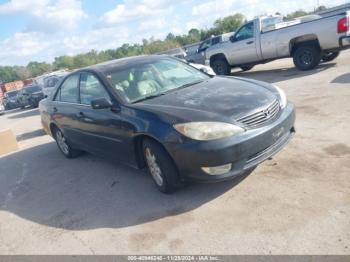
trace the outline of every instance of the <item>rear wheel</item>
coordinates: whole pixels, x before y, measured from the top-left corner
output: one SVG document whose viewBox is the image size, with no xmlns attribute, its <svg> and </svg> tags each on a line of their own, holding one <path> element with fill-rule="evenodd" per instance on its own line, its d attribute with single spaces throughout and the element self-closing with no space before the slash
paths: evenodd
<svg viewBox="0 0 350 262">
<path fill-rule="evenodd" d="M 331 61 L 335 59 L 339 56 L 340 52 L 324 52 L 321 57 L 321 59 L 323 62 L 327 62 Z"/>
<path fill-rule="evenodd" d="M 309 70 L 313 69 L 320 63 L 321 55 L 320 51 L 318 47 L 314 45 L 300 45 L 295 51 L 293 55 L 293 60 L 296 67 L 300 70 Z"/>
<path fill-rule="evenodd" d="M 56 127 L 53 132 L 54 137 L 58 146 L 58 147 L 65 157 L 70 158 L 74 158 L 80 155 L 81 153 L 81 151 L 79 150 L 73 149 L 65 137 L 61 130 L 60 130 Z"/>
<path fill-rule="evenodd" d="M 147 165 L 148 170 L 155 184 L 160 191 L 164 193 L 172 193 L 177 189 L 180 184 L 177 169 L 173 161 L 169 155 L 166 151 L 161 145 L 156 142 L 149 139 L 145 139 L 143 143 L 143 152 L 145 161 Z"/>
<path fill-rule="evenodd" d="M 212 61 L 211 66 L 214 71 L 217 75 L 229 75 L 231 72 L 231 67 L 226 60 L 227 59 L 221 58 L 217 58 Z"/>
</svg>

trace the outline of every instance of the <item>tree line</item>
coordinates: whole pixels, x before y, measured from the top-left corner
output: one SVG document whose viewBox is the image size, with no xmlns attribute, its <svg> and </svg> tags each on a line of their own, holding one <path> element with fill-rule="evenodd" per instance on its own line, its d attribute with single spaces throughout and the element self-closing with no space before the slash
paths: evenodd
<svg viewBox="0 0 350 262">
<path fill-rule="evenodd" d="M 214 35 L 218 35 L 229 32 L 236 31 L 246 20 L 243 14 L 238 13 L 216 20 L 211 28 L 205 29 L 190 29 L 187 34 L 177 35 L 170 33 L 162 40 L 151 38 L 142 40 L 142 43 L 138 44 L 124 44 L 118 48 L 101 51 L 92 50 L 86 53 L 79 54 L 72 56 L 65 55 L 54 58 L 54 63 L 40 62 L 30 62 L 25 66 L 0 66 L 0 82 L 4 83 L 8 82 L 36 77 L 45 73 L 61 69 L 75 69 L 114 59 L 145 54 L 152 54 L 194 43 L 202 41 Z M 305 11 L 300 9 L 285 16 L 284 19 L 288 20 L 309 14 Z M 320 11 L 326 9 L 324 6 L 320 6 L 316 11 Z"/>
</svg>

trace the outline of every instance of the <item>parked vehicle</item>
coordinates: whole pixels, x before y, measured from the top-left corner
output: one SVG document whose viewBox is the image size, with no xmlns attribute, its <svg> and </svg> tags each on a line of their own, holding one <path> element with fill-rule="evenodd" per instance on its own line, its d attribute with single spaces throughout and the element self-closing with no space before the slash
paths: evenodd
<svg viewBox="0 0 350 262">
<path fill-rule="evenodd" d="M 218 181 L 234 178 L 256 166 L 276 153 L 285 146 L 294 133 L 295 114 L 293 105 L 287 102 L 284 92 L 276 86 L 250 79 L 209 76 L 181 61 L 167 56 L 142 56 L 111 61 L 79 70 L 67 76 L 57 87 L 50 97 L 41 101 L 39 105 L 43 127 L 48 134 L 52 135 L 62 153 L 68 158 L 77 157 L 82 150 L 90 152 L 140 168 L 147 166 L 150 174 L 159 190 L 166 193 L 174 191 L 179 185 L 189 180 L 208 181 Z"/>
<path fill-rule="evenodd" d="M 158 52 L 157 55 L 167 55 L 181 59 L 185 59 L 186 55 L 187 55 L 185 51 L 183 50 L 185 49 L 179 48 L 176 48 L 168 50 L 162 52 Z"/>
<path fill-rule="evenodd" d="M 65 72 L 58 75 L 51 75 L 44 78 L 43 83 L 43 87 L 42 89 L 45 97 L 49 96 L 52 91 L 54 88 L 58 83 L 67 73 Z"/>
<path fill-rule="evenodd" d="M 201 64 L 205 64 L 206 57 L 205 52 L 207 49 L 215 45 L 229 40 L 229 36 L 230 37 L 235 33 L 233 32 L 217 36 L 212 37 L 201 42 L 198 48 L 195 52 L 187 52 L 186 60 L 191 63 Z"/>
<path fill-rule="evenodd" d="M 177 49 L 173 49 L 166 51 L 158 53 L 156 54 L 159 55 L 168 55 L 172 57 L 174 57 L 183 61 L 186 62 L 186 52 L 181 48 L 175 48 Z M 187 62 L 189 64 L 197 69 L 201 70 L 201 71 L 210 75 L 215 75 L 215 73 L 210 66 L 199 64 Z"/>
<path fill-rule="evenodd" d="M 43 91 L 41 87 L 37 85 L 32 85 L 24 87 L 22 90 L 20 90 L 17 96 L 17 102 L 22 109 L 23 109 L 28 106 L 34 108 L 38 107 L 39 102 L 44 98 L 44 96 Z"/>
<path fill-rule="evenodd" d="M 4 114 L 5 110 L 5 108 L 2 102 L 0 100 L 0 115 Z"/>
<path fill-rule="evenodd" d="M 268 30 L 263 30 L 261 18 L 254 19 L 244 25 L 231 37 L 229 42 L 214 46 L 206 51 L 206 57 L 208 62 L 217 74 L 224 75 L 228 75 L 233 67 L 239 67 L 244 71 L 249 70 L 255 65 L 286 57 L 292 57 L 296 67 L 301 70 L 309 70 L 314 68 L 322 61 L 330 61 L 336 58 L 341 50 L 345 49 L 350 47 L 350 37 L 349 20 L 350 12 L 310 20 L 310 16 L 299 20 L 295 23 L 276 23 L 274 29 Z"/>
<path fill-rule="evenodd" d="M 17 101 L 17 97 L 19 90 L 12 90 L 14 91 L 9 91 L 4 94 L 4 105 L 6 110 L 9 110 L 14 109 L 19 107 L 19 105 Z"/>
</svg>

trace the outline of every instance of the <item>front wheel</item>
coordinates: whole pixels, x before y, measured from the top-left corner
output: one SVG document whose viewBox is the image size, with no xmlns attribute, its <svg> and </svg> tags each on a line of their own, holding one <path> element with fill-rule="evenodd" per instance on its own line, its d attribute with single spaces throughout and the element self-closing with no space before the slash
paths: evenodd
<svg viewBox="0 0 350 262">
<path fill-rule="evenodd" d="M 341 52 L 324 52 L 321 57 L 321 59 L 323 62 L 327 62 L 332 61 L 338 57 L 340 53 Z"/>
<path fill-rule="evenodd" d="M 302 71 L 314 69 L 320 62 L 321 56 L 321 55 L 320 51 L 318 47 L 313 45 L 300 45 L 295 51 L 293 55 L 293 61 L 295 65 L 299 70 L 304 70 Z"/>
<path fill-rule="evenodd" d="M 147 165 L 148 170 L 155 184 L 160 191 L 164 193 L 171 193 L 175 191 L 178 187 L 180 185 L 178 173 L 177 169 L 173 161 L 169 155 L 163 147 L 158 143 L 148 139 L 143 142 L 143 152 L 145 161 Z"/>
<path fill-rule="evenodd" d="M 58 147 L 65 157 L 70 158 L 74 158 L 80 155 L 81 153 L 81 151 L 79 150 L 73 149 L 67 140 L 62 132 L 62 131 L 57 128 L 55 128 L 53 134 L 56 141 Z"/>
<path fill-rule="evenodd" d="M 231 67 L 226 60 L 227 59 L 221 58 L 216 58 L 211 64 L 211 66 L 214 71 L 217 75 L 229 75 L 231 72 Z"/>
</svg>

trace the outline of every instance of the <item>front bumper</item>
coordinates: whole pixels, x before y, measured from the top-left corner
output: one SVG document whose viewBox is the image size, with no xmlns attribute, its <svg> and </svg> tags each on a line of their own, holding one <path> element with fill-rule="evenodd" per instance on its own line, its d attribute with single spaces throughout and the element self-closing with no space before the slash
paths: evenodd
<svg viewBox="0 0 350 262">
<path fill-rule="evenodd" d="M 262 127 L 248 130 L 241 134 L 232 137 L 211 141 L 197 141 L 191 140 L 172 146 L 169 151 L 173 158 L 177 166 L 182 179 L 186 180 L 209 181 L 218 181 L 230 179 L 240 175 L 246 171 L 251 169 L 275 154 L 285 146 L 291 138 L 295 132 L 294 126 L 295 118 L 295 113 L 294 106 L 289 102 L 274 122 Z M 229 172 L 221 175 L 209 175 L 202 171 L 201 167 L 213 167 L 227 164 L 231 163 L 232 167 Z"/>
</svg>

